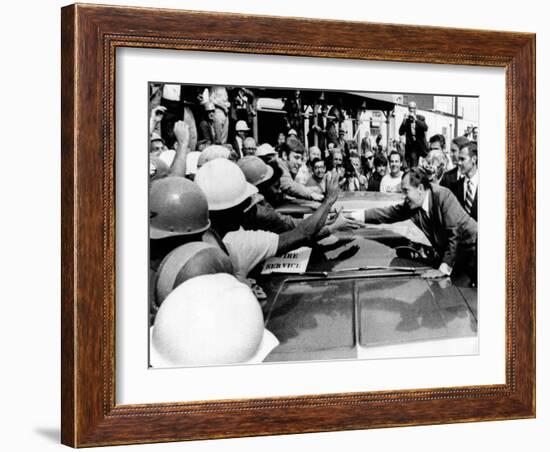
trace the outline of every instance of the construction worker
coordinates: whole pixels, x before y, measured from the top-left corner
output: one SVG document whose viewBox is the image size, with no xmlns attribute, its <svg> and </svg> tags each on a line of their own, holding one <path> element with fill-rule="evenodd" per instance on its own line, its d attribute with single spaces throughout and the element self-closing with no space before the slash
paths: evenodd
<svg viewBox="0 0 550 452">
<path fill-rule="evenodd" d="M 155 295 L 153 291 L 159 265 L 168 254 L 178 247 L 188 242 L 201 241 L 211 225 L 208 216 L 208 204 L 205 196 L 197 185 L 186 178 L 170 176 L 152 182 L 150 187 L 149 202 L 150 217 L 149 222 L 150 250 L 150 292 L 149 296 L 152 320 L 156 312 Z M 207 232 L 211 241 L 219 242 L 212 231 Z M 220 247 L 225 251 L 224 244 L 219 241 Z"/>
<path fill-rule="evenodd" d="M 240 158 L 244 156 L 244 141 L 246 138 L 250 129 L 247 124 L 244 120 L 240 120 L 236 122 L 235 131 L 236 135 L 232 145 L 238 156 Z"/>
<path fill-rule="evenodd" d="M 255 186 L 247 182 L 241 169 L 234 163 L 225 159 L 217 159 L 207 163 L 201 167 L 197 173 L 195 181 L 204 193 L 208 201 L 209 215 L 212 223 L 212 227 L 222 239 L 233 263 L 236 275 L 245 278 L 254 267 L 267 258 L 285 253 L 310 242 L 323 228 L 330 210 L 337 198 L 339 191 L 337 178 L 333 178 L 331 174 L 327 174 L 327 192 L 324 200 L 316 211 L 306 219 L 302 221 L 292 230 L 278 234 L 262 230 L 246 230 L 242 228 L 245 210 L 250 207 L 252 196 L 259 191 Z"/>
<path fill-rule="evenodd" d="M 171 292 L 160 307 L 151 333 L 151 352 L 150 365 L 156 367 L 232 364 L 248 362 L 261 362 L 267 353 L 259 356 L 266 335 L 262 310 L 250 288 L 231 275 L 223 273 L 197 276 L 184 282 Z M 278 342 L 275 339 L 271 346 L 271 350 Z"/>
<path fill-rule="evenodd" d="M 251 230 L 264 230 L 279 233 L 285 232 L 295 228 L 297 223 L 291 216 L 279 214 L 265 199 L 264 196 L 259 193 L 254 196 L 250 206 L 244 213 L 243 225 L 244 229 Z M 273 178 L 274 172 L 274 168 L 255 156 L 246 156 L 239 160 L 237 163 L 245 176 L 247 182 L 257 187 L 268 184 Z"/>
</svg>

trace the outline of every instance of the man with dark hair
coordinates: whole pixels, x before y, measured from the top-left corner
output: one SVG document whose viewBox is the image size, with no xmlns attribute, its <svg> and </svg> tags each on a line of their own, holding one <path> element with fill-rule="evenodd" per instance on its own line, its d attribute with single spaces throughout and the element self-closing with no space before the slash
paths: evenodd
<svg viewBox="0 0 550 452">
<path fill-rule="evenodd" d="M 478 200 L 478 186 L 479 182 L 477 145 L 471 142 L 460 149 L 458 156 L 458 168 L 463 177 L 459 180 L 452 184 L 450 188 L 453 192 L 464 209 L 476 222 L 478 218 L 477 210 Z"/>
<path fill-rule="evenodd" d="M 296 138 L 289 137 L 283 147 L 283 153 L 286 159 L 279 162 L 283 173 L 280 179 L 281 189 L 284 193 L 293 197 L 317 201 L 323 201 L 323 196 L 311 187 L 307 187 L 295 181 L 295 179 L 302 164 L 305 151 L 303 144 Z"/>
<path fill-rule="evenodd" d="M 440 150 L 444 152 L 445 152 L 446 144 L 446 139 L 444 135 L 440 134 L 436 134 L 432 136 L 431 136 L 429 140 L 429 146 L 430 150 Z"/>
<path fill-rule="evenodd" d="M 391 193 L 401 193 L 401 181 L 403 176 L 401 155 L 396 151 L 394 151 L 389 154 L 389 173 L 384 176 L 381 181 L 380 186 L 380 192 Z"/>
<path fill-rule="evenodd" d="M 419 158 L 427 156 L 428 148 L 428 144 L 426 138 L 426 131 L 428 130 L 428 126 L 426 123 L 425 117 L 421 115 L 417 115 L 417 107 L 415 102 L 409 102 L 408 107 L 408 111 L 405 115 L 399 129 L 399 135 L 405 135 L 406 140 L 405 149 L 405 157 L 408 167 L 411 168 L 417 166 Z"/>
<path fill-rule="evenodd" d="M 440 185 L 449 188 L 455 183 L 462 177 L 458 165 L 458 154 L 461 148 L 469 144 L 469 140 L 465 136 L 460 136 L 453 139 L 451 143 L 450 152 L 450 157 L 453 165 L 455 165 L 454 168 L 446 172 L 443 176 L 441 180 Z"/>
<path fill-rule="evenodd" d="M 422 276 L 426 278 L 439 278 L 464 271 L 470 278 L 473 284 L 477 284 L 477 224 L 464 210 L 450 190 L 430 183 L 428 174 L 422 168 L 414 168 L 403 176 L 402 189 L 405 199 L 403 203 L 383 208 L 364 210 L 364 219 L 365 223 L 379 224 L 384 223 L 393 223 L 409 219 L 424 233 L 436 252 L 435 268 L 425 272 Z"/>
<path fill-rule="evenodd" d="M 380 184 L 382 179 L 386 174 L 388 163 L 386 157 L 380 154 L 374 157 L 374 173 L 370 179 L 369 177 L 367 191 L 373 191 L 380 192 Z"/>
</svg>

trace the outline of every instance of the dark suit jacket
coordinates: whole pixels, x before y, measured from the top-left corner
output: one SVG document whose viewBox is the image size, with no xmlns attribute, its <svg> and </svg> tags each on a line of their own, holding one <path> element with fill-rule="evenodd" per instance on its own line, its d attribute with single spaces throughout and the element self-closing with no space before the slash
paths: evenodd
<svg viewBox="0 0 550 452">
<path fill-rule="evenodd" d="M 323 124 L 323 118 L 321 113 L 317 117 L 318 119 L 317 124 L 322 130 L 317 132 L 318 140 L 318 146 L 323 152 L 327 147 L 328 143 L 333 143 L 337 146 L 338 136 L 336 127 L 336 123 L 333 119 L 326 118 L 326 124 Z M 314 142 L 314 134 L 316 133 L 314 129 L 310 129 L 308 136 L 308 140 L 312 146 Z"/>
<path fill-rule="evenodd" d="M 199 127 L 199 141 L 202 141 L 210 145 L 215 143 L 215 136 L 213 126 L 206 120 L 204 120 L 200 122 Z"/>
<path fill-rule="evenodd" d="M 459 179 L 458 174 L 458 166 L 455 166 L 454 168 L 444 173 L 444 174 L 440 182 L 440 185 L 450 189 Z"/>
<path fill-rule="evenodd" d="M 450 188 L 452 192 L 453 192 L 463 208 L 465 208 L 465 201 L 464 180 L 462 177 L 461 179 L 453 183 Z M 478 207 L 477 209 L 478 201 L 478 189 L 476 191 L 470 212 L 470 216 L 477 222 L 478 216 Z"/>
<path fill-rule="evenodd" d="M 426 134 L 428 127 L 425 121 L 425 117 L 417 114 L 415 124 L 415 137 L 413 137 L 411 124 L 411 120 L 409 117 L 401 123 L 399 130 L 399 135 L 406 135 L 406 140 L 405 149 L 406 153 L 417 152 L 419 156 L 426 156 L 429 149 Z"/>
<path fill-rule="evenodd" d="M 469 249 L 476 246 L 477 240 L 477 223 L 466 213 L 450 190 L 444 187 L 434 185 L 429 192 L 430 199 L 429 206 L 430 215 L 428 219 L 423 213 L 422 208 L 412 210 L 404 203 L 384 208 L 365 210 L 365 222 L 377 224 L 384 223 L 393 223 L 410 219 L 426 236 L 438 254 L 441 260 L 452 268 L 454 266 L 459 248 Z"/>
</svg>

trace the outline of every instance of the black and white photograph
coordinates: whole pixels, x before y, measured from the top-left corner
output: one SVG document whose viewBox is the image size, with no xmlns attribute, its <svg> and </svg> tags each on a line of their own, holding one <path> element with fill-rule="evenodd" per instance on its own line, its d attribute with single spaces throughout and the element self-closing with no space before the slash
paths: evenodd
<svg viewBox="0 0 550 452">
<path fill-rule="evenodd" d="M 156 81 L 148 83 L 149 189 L 149 367 L 159 368 L 338 360 L 469 355 L 478 354 L 478 221 L 479 97 L 471 95 L 321 90 L 298 87 L 217 86 Z"/>
</svg>

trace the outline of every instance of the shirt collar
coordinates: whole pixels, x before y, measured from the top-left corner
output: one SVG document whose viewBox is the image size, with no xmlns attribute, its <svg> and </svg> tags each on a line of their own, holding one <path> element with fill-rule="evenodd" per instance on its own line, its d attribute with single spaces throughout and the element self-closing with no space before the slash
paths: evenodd
<svg viewBox="0 0 550 452">
<path fill-rule="evenodd" d="M 468 178 L 467 176 L 464 176 L 464 182 L 466 185 L 468 181 L 471 181 L 474 187 L 477 187 L 479 178 L 479 172 L 477 169 L 476 172 L 472 178 Z"/>
</svg>

